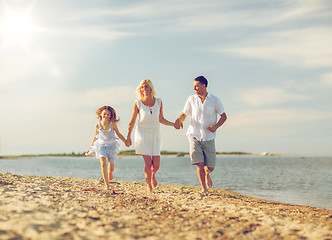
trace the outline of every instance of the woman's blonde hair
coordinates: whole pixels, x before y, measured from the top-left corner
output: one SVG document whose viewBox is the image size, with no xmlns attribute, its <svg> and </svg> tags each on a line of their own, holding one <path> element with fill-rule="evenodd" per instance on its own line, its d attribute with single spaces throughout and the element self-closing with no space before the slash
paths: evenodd
<svg viewBox="0 0 332 240">
<path fill-rule="evenodd" d="M 156 94 L 155 91 L 154 87 L 151 81 L 152 80 L 146 79 L 145 79 L 141 81 L 139 85 L 136 89 L 136 94 L 139 99 L 142 99 L 144 95 L 143 94 L 141 91 L 141 87 L 145 84 L 149 86 L 151 89 L 151 94 L 152 98 L 154 98 Z"/>
</svg>

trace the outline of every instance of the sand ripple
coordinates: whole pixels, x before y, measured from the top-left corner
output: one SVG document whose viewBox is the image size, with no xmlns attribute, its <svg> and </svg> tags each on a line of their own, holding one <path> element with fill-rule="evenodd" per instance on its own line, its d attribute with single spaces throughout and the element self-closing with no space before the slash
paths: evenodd
<svg viewBox="0 0 332 240">
<path fill-rule="evenodd" d="M 160 184 L 152 193 L 146 192 L 146 183 L 118 181 L 110 185 L 117 190 L 115 195 L 103 190 L 103 181 L 89 179 L 27 176 L 4 173 L 0 173 L 0 239 L 158 239 L 294 239 L 332 239 L 332 210 L 286 204 L 246 196 L 227 191 L 212 189 L 206 194 L 201 194 L 198 187 L 167 185 Z"/>
</svg>

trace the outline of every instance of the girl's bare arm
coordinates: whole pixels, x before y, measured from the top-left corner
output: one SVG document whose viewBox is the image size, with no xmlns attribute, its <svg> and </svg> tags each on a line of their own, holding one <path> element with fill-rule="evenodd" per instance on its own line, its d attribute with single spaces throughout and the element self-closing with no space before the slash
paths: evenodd
<svg viewBox="0 0 332 240">
<path fill-rule="evenodd" d="M 98 129 L 99 127 L 97 123 L 95 126 L 95 132 L 90 148 L 85 152 L 87 152 L 91 149 L 91 145 L 92 147 L 97 138 L 96 137 L 98 133 Z"/>
<path fill-rule="evenodd" d="M 112 127 L 113 129 L 116 133 L 119 138 L 126 144 L 126 139 L 125 138 L 120 132 L 117 126 L 117 124 L 112 122 L 111 125 L 112 123 Z"/>
</svg>

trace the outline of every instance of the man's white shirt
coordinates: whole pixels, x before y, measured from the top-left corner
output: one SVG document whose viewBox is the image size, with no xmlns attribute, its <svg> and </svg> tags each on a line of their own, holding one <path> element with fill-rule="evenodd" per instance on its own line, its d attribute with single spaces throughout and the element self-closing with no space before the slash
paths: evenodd
<svg viewBox="0 0 332 240">
<path fill-rule="evenodd" d="M 210 132 L 207 128 L 217 123 L 219 119 L 218 117 L 224 113 L 224 109 L 220 99 L 212 94 L 208 93 L 203 104 L 197 94 L 190 96 L 187 100 L 184 108 L 183 113 L 190 117 L 190 123 L 186 134 L 189 137 L 194 137 L 200 141 L 209 141 L 215 139 L 216 133 Z"/>
</svg>

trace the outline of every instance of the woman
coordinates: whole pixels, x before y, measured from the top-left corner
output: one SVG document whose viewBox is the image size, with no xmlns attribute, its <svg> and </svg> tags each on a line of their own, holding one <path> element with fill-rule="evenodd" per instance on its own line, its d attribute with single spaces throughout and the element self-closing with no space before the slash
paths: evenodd
<svg viewBox="0 0 332 240">
<path fill-rule="evenodd" d="M 142 80 L 137 89 L 137 94 L 138 100 L 135 101 L 131 119 L 129 123 L 127 140 L 130 145 L 132 144 L 131 138 L 131 134 L 135 124 L 138 115 L 138 119 L 135 134 L 135 142 L 136 154 L 141 154 L 145 162 L 145 175 L 148 191 L 152 191 L 152 189 L 158 185 L 155 175 L 159 168 L 160 164 L 160 150 L 161 146 L 160 129 L 159 130 L 160 123 L 170 126 L 174 126 L 174 123 L 165 119 L 163 115 L 163 108 L 161 99 L 155 97 L 155 91 L 152 82 L 148 79 Z"/>
</svg>

